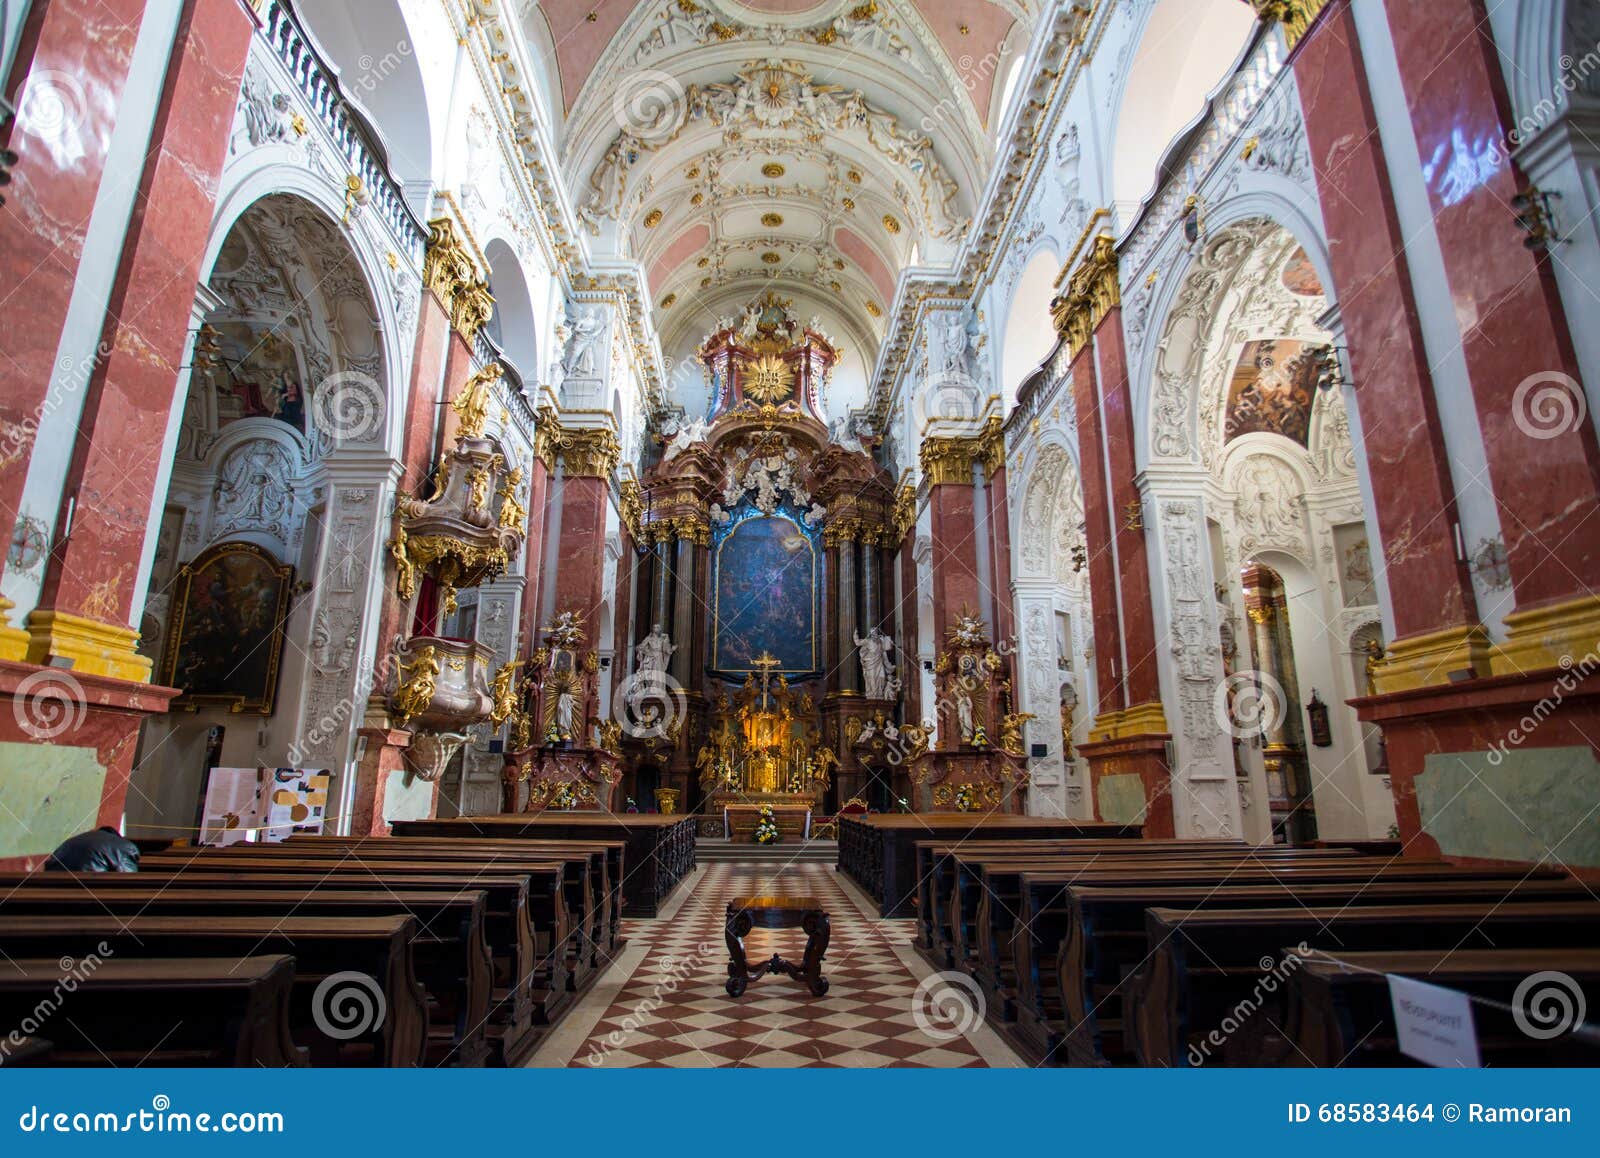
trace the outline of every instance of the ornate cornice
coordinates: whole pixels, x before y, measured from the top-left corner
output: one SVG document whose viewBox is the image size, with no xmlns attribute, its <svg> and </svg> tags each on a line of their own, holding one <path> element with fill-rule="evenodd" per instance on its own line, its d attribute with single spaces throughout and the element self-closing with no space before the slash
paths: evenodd
<svg viewBox="0 0 1600 1158">
<path fill-rule="evenodd" d="M 1075 357 L 1088 343 L 1097 326 L 1121 301 L 1117 256 L 1113 239 L 1108 233 L 1098 236 L 1083 264 L 1072 274 L 1066 290 L 1051 302 L 1052 317 L 1057 330 L 1068 342 L 1071 357 Z"/>
</svg>

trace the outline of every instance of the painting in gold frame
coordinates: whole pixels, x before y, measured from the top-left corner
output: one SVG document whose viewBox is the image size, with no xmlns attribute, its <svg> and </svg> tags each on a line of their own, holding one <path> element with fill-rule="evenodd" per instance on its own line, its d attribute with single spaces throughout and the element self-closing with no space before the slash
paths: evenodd
<svg viewBox="0 0 1600 1158">
<path fill-rule="evenodd" d="M 180 568 L 174 583 L 173 614 L 160 671 L 160 682 L 183 690 L 174 707 L 225 706 L 234 712 L 273 713 L 294 570 L 254 543 L 232 542 L 213 546 Z"/>
</svg>

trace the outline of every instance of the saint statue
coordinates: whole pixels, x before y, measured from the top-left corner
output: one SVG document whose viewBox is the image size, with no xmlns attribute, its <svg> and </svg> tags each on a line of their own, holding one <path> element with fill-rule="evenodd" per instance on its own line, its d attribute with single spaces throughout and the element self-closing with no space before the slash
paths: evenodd
<svg viewBox="0 0 1600 1158">
<path fill-rule="evenodd" d="M 665 672 L 670 658 L 677 648 L 660 624 L 655 623 L 649 635 L 635 647 L 636 669 L 639 676 L 644 676 L 648 673 L 659 675 Z"/>
<path fill-rule="evenodd" d="M 889 657 L 893 649 L 893 641 L 878 628 L 872 628 L 865 638 L 855 633 L 854 640 L 857 647 L 865 685 L 866 698 L 883 700 L 894 698 L 900 689 L 900 681 L 896 678 L 894 661 Z"/>
</svg>

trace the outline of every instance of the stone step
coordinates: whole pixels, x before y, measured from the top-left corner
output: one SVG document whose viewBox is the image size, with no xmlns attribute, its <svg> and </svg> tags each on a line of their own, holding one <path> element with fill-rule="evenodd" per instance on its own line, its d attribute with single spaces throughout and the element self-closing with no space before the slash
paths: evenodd
<svg viewBox="0 0 1600 1158">
<path fill-rule="evenodd" d="M 721 861 L 834 864 L 837 860 L 838 848 L 836 841 L 826 840 L 801 841 L 786 839 L 770 845 L 758 845 L 753 842 L 702 838 L 697 841 L 696 856 L 698 862 Z"/>
</svg>

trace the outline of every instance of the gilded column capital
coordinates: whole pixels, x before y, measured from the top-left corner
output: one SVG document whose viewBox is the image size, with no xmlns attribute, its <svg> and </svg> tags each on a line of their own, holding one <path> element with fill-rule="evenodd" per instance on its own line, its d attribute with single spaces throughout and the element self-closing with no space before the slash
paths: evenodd
<svg viewBox="0 0 1600 1158">
<path fill-rule="evenodd" d="M 894 525 L 893 529 L 897 540 L 903 540 L 915 524 L 917 516 L 917 490 L 911 483 L 907 482 L 901 485 L 896 492 L 892 516 Z"/>
<path fill-rule="evenodd" d="M 1120 289 L 1115 242 L 1109 234 L 1103 234 L 1096 238 L 1088 255 L 1071 277 L 1065 290 L 1051 302 L 1052 317 L 1057 330 L 1068 342 L 1072 358 L 1087 346 L 1096 328 L 1109 312 L 1120 304 Z"/>
<path fill-rule="evenodd" d="M 626 479 L 619 484 L 619 513 L 621 520 L 635 542 L 643 542 L 643 529 L 644 503 L 642 489 L 637 481 L 632 479 Z"/>
<path fill-rule="evenodd" d="M 568 477 L 608 477 L 620 461 L 621 447 L 614 433 L 608 427 L 595 428 L 563 429 L 559 448 Z"/>
<path fill-rule="evenodd" d="M 1293 48 L 1304 35 L 1326 5 L 1327 0 L 1248 0 L 1264 24 L 1282 24 L 1289 48 Z"/>
<path fill-rule="evenodd" d="M 429 222 L 429 237 L 424 256 L 423 281 L 425 287 L 435 293 L 450 314 L 452 327 L 469 343 L 474 340 L 478 331 L 492 316 L 494 300 L 486 281 L 479 273 L 471 252 L 450 217 L 442 216 Z"/>
<path fill-rule="evenodd" d="M 973 464 L 982 459 L 982 435 L 936 436 L 924 439 L 919 456 L 923 470 L 931 485 L 956 484 L 971 484 Z"/>
</svg>

